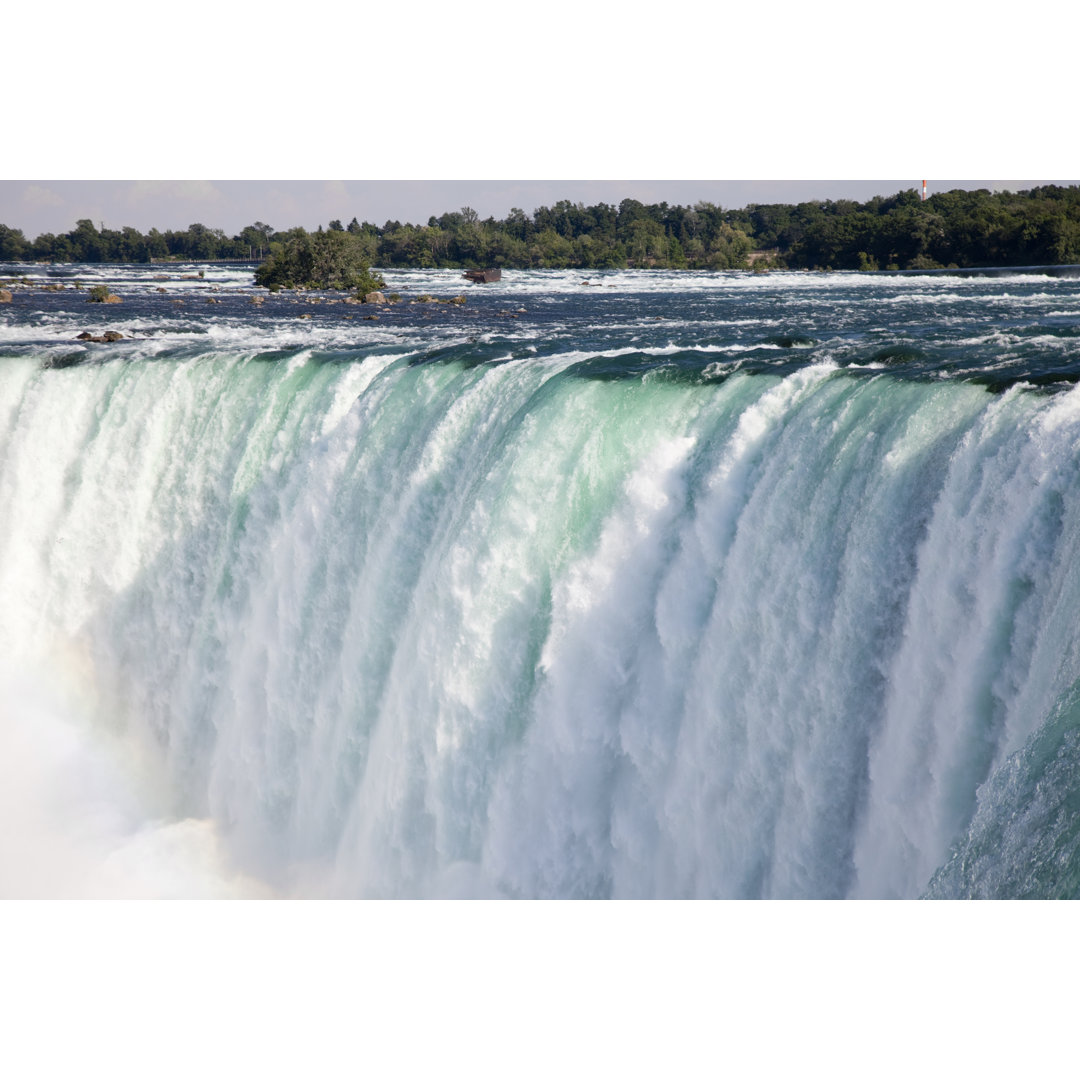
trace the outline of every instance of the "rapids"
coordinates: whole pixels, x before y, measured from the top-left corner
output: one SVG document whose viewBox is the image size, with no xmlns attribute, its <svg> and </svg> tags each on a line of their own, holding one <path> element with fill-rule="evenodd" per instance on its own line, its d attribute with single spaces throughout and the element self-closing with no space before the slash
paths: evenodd
<svg viewBox="0 0 1080 1080">
<path fill-rule="evenodd" d="M 125 304 L 107 317 L 126 337 L 111 347 L 72 342 L 75 330 L 97 326 L 73 291 L 20 290 L 0 320 L 0 806 L 2 895 L 732 897 L 1076 896 L 1080 884 L 1080 421 L 1080 282 L 1039 277 L 906 279 L 852 275 L 606 274 L 519 273 L 469 291 L 464 308 L 403 303 L 364 323 L 360 309 L 278 296 L 252 306 L 248 272 L 222 270 L 161 297 L 146 270 L 124 267 Z M 403 294 L 460 290 L 452 271 L 385 275 Z"/>
</svg>

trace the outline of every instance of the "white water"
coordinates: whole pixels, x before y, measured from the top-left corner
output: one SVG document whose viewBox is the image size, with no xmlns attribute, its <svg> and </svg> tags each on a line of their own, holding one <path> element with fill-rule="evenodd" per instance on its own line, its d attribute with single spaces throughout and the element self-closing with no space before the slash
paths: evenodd
<svg viewBox="0 0 1080 1080">
<path fill-rule="evenodd" d="M 573 357 L 462 370 L 456 363 L 409 367 L 393 357 L 321 366 L 303 351 L 286 363 L 219 355 L 41 371 L 29 360 L 7 360 L 0 374 L 0 570 L 4 788 L 0 888 L 3 895 L 690 896 L 918 896 L 964 835 L 992 773 L 1025 744 L 1080 675 L 1077 466 L 1080 397 L 848 377 L 824 364 L 785 377 L 737 376 L 715 386 L 564 377 Z"/>
</svg>

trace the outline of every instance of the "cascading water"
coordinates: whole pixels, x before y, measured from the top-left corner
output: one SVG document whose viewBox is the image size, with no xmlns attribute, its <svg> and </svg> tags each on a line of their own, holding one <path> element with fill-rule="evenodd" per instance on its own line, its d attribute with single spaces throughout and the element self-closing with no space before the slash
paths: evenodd
<svg viewBox="0 0 1080 1080">
<path fill-rule="evenodd" d="M 0 848 L 0 892 L 18 894 L 615 897 L 912 897 L 922 895 L 1076 895 L 1080 878 L 1077 713 L 1080 643 L 1080 399 L 1065 378 L 1076 354 L 1077 281 L 856 279 L 852 276 L 611 275 L 614 291 L 582 301 L 565 275 L 511 275 L 459 312 L 407 304 L 370 329 L 329 311 L 298 329 L 291 309 L 257 316 L 238 306 L 212 318 L 164 311 L 146 286 L 122 324 L 136 340 L 77 356 L 68 342 L 84 310 L 27 293 L 0 341 L 0 637 L 7 834 Z"/>
</svg>

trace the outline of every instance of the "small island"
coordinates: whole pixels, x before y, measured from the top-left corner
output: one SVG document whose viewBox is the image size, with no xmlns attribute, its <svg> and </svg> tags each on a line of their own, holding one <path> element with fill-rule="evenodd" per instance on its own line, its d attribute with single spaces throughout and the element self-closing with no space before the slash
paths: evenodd
<svg viewBox="0 0 1080 1080">
<path fill-rule="evenodd" d="M 344 231 L 324 231 L 320 228 L 316 233 L 308 233 L 301 229 L 295 230 L 282 241 L 272 243 L 270 256 L 255 270 L 255 283 L 274 291 L 281 289 L 310 289 L 353 292 L 362 297 L 385 288 L 385 282 L 380 275 L 371 272 L 366 256 L 366 246 L 354 235 Z"/>
</svg>

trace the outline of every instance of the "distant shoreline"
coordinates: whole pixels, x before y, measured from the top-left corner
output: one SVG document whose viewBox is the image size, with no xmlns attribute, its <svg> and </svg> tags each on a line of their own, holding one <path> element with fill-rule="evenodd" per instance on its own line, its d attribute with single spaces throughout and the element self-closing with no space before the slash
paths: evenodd
<svg viewBox="0 0 1080 1080">
<path fill-rule="evenodd" d="M 687 207 L 625 199 L 617 206 L 601 203 L 590 206 L 565 200 L 527 213 L 516 207 L 503 219 L 483 218 L 470 207 L 430 217 L 425 224 L 333 220 L 313 231 L 297 226 L 282 231 L 258 220 L 233 236 L 196 222 L 184 230 L 99 228 L 86 217 L 63 235 L 45 234 L 31 240 L 16 229 L 0 224 L 0 259 L 110 262 L 191 259 L 245 263 L 272 255 L 287 244 L 312 245 L 345 235 L 368 266 L 541 268 L 562 269 L 785 269 L 873 271 L 976 269 L 1013 264 L 1023 267 L 1080 264 L 1080 186 L 1043 185 L 1023 192 L 954 189 L 925 196 L 912 188 L 862 203 L 841 199 L 788 204 L 752 204 L 738 210 L 703 201 Z"/>
<path fill-rule="evenodd" d="M 1059 278 L 1080 278 L 1080 264 L 1036 264 L 1019 266 L 1002 265 L 992 266 L 889 270 L 775 268 L 764 271 L 744 268 L 713 270 L 697 268 L 658 268 L 650 267 L 598 268 L 581 266 L 520 268 L 502 267 L 507 273 L 560 272 L 589 273 L 595 276 L 610 273 L 667 273 L 680 274 L 743 273 L 761 276 L 768 273 L 807 274 L 838 273 L 871 277 L 951 276 L 956 277 L 1001 277 L 1019 275 L 1044 276 Z M 204 266 L 258 267 L 263 260 L 213 259 L 156 259 L 151 262 L 114 261 L 104 262 L 0 261 L 0 269 L 19 267 L 95 267 Z M 420 267 L 385 265 L 376 265 L 372 268 L 384 272 L 459 272 L 467 266 Z M 15 276 L 5 269 L 2 277 Z"/>
<path fill-rule="evenodd" d="M 1017 275 L 1037 275 L 1064 278 L 1080 278 L 1080 264 L 1049 264 L 1047 265 L 1013 266 L 999 266 L 897 270 L 859 271 L 853 272 L 876 276 L 943 276 L 978 277 L 997 277 Z"/>
</svg>

